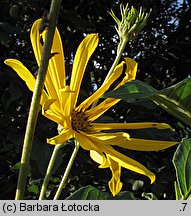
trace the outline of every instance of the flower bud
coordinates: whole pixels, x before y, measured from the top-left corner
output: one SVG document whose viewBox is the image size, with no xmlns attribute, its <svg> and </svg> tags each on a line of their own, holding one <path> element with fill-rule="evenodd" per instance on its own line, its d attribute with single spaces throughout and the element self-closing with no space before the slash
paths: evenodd
<svg viewBox="0 0 191 216">
<path fill-rule="evenodd" d="M 115 27 L 120 39 L 120 42 L 124 40 L 128 41 L 132 39 L 143 29 L 146 24 L 148 18 L 150 14 L 151 10 L 150 11 L 149 13 L 146 13 L 142 11 L 142 7 L 141 7 L 138 12 L 133 6 L 130 8 L 128 7 L 128 3 L 124 8 L 124 5 L 122 3 L 120 6 L 121 17 L 121 21 L 119 18 L 118 19 L 112 10 L 109 13 L 113 18 L 117 24 Z"/>
</svg>

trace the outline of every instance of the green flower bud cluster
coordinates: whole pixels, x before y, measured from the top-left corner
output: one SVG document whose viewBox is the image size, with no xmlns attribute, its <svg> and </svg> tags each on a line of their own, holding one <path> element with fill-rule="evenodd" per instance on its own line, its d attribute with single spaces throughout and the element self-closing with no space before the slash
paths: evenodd
<svg viewBox="0 0 191 216">
<path fill-rule="evenodd" d="M 141 7 L 138 12 L 133 6 L 130 8 L 128 7 L 128 3 L 125 7 L 122 3 L 120 6 L 120 10 L 122 19 L 117 18 L 113 11 L 109 12 L 109 13 L 113 18 L 117 24 L 115 27 L 120 39 L 120 43 L 121 42 L 124 40 L 128 41 L 136 37 L 139 32 L 143 29 L 146 24 L 148 18 L 151 12 L 151 9 L 149 13 L 145 13 L 142 9 L 142 7 Z"/>
</svg>

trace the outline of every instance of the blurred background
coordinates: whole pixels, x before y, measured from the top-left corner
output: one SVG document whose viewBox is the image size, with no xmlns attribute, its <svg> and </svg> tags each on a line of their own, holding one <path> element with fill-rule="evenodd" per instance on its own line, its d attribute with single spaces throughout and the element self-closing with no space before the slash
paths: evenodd
<svg viewBox="0 0 191 216">
<path fill-rule="evenodd" d="M 152 12 L 144 29 L 134 40 L 129 42 L 123 55 L 133 58 L 138 62 L 138 70 L 137 79 L 145 82 L 158 89 L 166 88 L 190 76 L 191 72 L 191 0 L 168 1 L 160 0 L 134 0 L 130 1 L 118 0 L 63 0 L 58 23 L 58 27 L 63 44 L 68 81 L 69 82 L 73 59 L 77 48 L 82 39 L 89 33 L 98 33 L 100 39 L 99 44 L 88 65 L 83 81 L 80 101 L 85 98 L 101 85 L 115 57 L 118 43 L 118 38 L 114 27 L 115 23 L 107 11 L 113 10 L 120 17 L 119 5 L 128 3 L 138 9 L 142 6 L 144 11 L 148 12 L 152 7 Z M 0 199 L 14 199 L 23 140 L 29 109 L 32 94 L 23 82 L 12 69 L 6 66 L 3 62 L 6 58 L 17 58 L 36 76 L 37 66 L 30 41 L 30 30 L 33 23 L 36 19 L 42 17 L 43 12 L 50 8 L 50 0 L 0 0 L 0 128 Z M 122 180 L 124 184 L 123 190 L 131 192 L 140 199 L 175 199 L 174 188 L 175 173 L 172 163 L 172 157 L 176 147 L 164 151 L 143 153 L 139 152 L 124 152 L 145 165 L 157 175 L 157 181 L 150 186 L 149 179 L 123 169 Z M 31 162 L 27 183 L 26 199 L 37 199 L 40 187 L 53 147 L 46 144 L 46 138 L 57 134 L 57 125 L 39 114 L 38 122 L 32 151 Z M 153 121 L 169 123 L 177 131 L 171 134 L 171 139 L 177 139 L 184 136 L 184 131 L 179 126 L 179 121 L 155 105 L 147 101 L 146 103 L 132 104 L 121 102 L 107 112 L 103 120 L 120 122 Z M 108 191 L 108 182 L 111 178 L 109 170 L 98 169 L 97 164 L 91 161 L 89 154 L 81 149 L 73 167 L 66 186 L 62 193 L 61 200 L 65 198 L 82 186 L 92 185 L 102 191 Z M 51 199 L 55 192 L 73 148 L 72 144 L 62 149 L 57 160 L 47 194 L 47 199 Z M 128 131 L 132 136 L 141 138 L 162 139 L 169 138 L 169 133 L 148 130 L 138 132 Z"/>
</svg>

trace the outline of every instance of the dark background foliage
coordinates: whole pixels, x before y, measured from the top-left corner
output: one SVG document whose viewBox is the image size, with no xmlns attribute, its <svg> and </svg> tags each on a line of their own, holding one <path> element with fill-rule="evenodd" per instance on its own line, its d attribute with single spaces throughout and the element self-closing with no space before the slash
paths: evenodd
<svg viewBox="0 0 191 216">
<path fill-rule="evenodd" d="M 58 27 L 62 38 L 65 55 L 65 59 L 68 77 L 70 77 L 72 59 L 76 49 L 86 33 L 97 32 L 100 38 L 99 46 L 90 61 L 82 84 L 82 98 L 90 94 L 93 90 L 95 85 L 100 86 L 114 59 L 117 46 L 116 33 L 114 27 L 114 22 L 107 11 L 112 10 L 119 15 L 119 3 L 128 3 L 138 9 L 141 5 L 146 12 L 152 7 L 152 12 L 146 26 L 136 39 L 128 43 L 124 55 L 134 58 L 139 64 L 137 79 L 144 81 L 156 88 L 161 89 L 176 83 L 189 76 L 191 71 L 191 0 L 171 1 L 158 0 L 129 1 L 121 0 L 67 0 L 63 1 L 58 23 Z M 42 16 L 44 10 L 49 10 L 50 0 L 0 0 L 0 7 L 0 95 L 0 199 L 14 199 L 18 172 L 18 163 L 20 159 L 27 118 L 32 94 L 18 76 L 2 62 L 7 58 L 15 58 L 21 60 L 30 70 L 34 75 L 37 68 L 30 41 L 30 29 L 34 21 Z M 175 173 L 171 162 L 175 147 L 164 151 L 151 153 L 131 152 L 124 152 L 141 162 L 156 173 L 157 181 L 152 186 L 146 177 L 124 170 L 122 177 L 124 184 L 123 190 L 131 191 L 139 198 L 144 199 L 155 196 L 159 199 L 175 199 L 174 188 Z M 36 199 L 48 161 L 53 147 L 46 144 L 46 138 L 57 134 L 56 124 L 39 115 L 38 123 L 31 158 L 31 168 L 28 175 L 26 199 Z M 96 164 L 91 161 L 89 154 L 81 149 L 61 198 L 65 198 L 81 186 L 92 185 L 103 191 L 108 191 L 107 183 L 110 178 L 109 170 L 98 169 Z M 107 113 L 107 120 L 113 119 L 120 122 L 129 121 L 162 121 L 171 124 L 176 130 L 176 134 L 171 134 L 175 138 L 184 136 L 184 130 L 180 129 L 178 121 L 154 105 L 120 103 Z M 48 199 L 51 199 L 57 187 L 72 149 L 72 144 L 67 146 L 60 152 L 49 187 Z M 151 131 L 142 131 L 138 132 L 128 131 L 131 135 L 143 138 L 163 139 L 170 135 L 161 132 Z"/>
</svg>

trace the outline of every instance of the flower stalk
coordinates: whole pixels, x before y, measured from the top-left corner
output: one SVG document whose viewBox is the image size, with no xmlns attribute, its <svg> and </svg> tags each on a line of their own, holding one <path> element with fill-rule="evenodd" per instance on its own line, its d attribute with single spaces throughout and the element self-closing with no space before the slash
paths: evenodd
<svg viewBox="0 0 191 216">
<path fill-rule="evenodd" d="M 57 145 L 55 146 L 50 160 L 48 166 L 45 176 L 41 189 L 40 193 L 39 200 L 43 200 L 45 195 L 48 184 L 51 176 L 52 170 L 54 166 L 59 150 L 67 143 L 62 143 L 64 144 Z"/>
<path fill-rule="evenodd" d="M 30 158 L 35 129 L 39 110 L 39 107 L 41 95 L 44 86 L 44 82 L 49 61 L 51 51 L 52 43 L 54 35 L 56 23 L 58 18 L 58 15 L 60 10 L 61 0 L 52 0 L 50 8 L 49 17 L 49 24 L 46 35 L 46 39 L 44 44 L 44 48 L 38 73 L 35 86 L 33 95 L 30 108 L 28 120 L 25 135 L 22 154 L 21 159 L 21 166 L 20 168 L 18 181 L 15 199 L 19 200 L 23 199 L 24 195 L 27 176 Z"/>
<path fill-rule="evenodd" d="M 54 197 L 54 200 L 58 200 L 61 193 L 64 187 L 66 182 L 71 169 L 76 157 L 80 146 L 79 142 L 75 140 L 74 143 L 75 141 L 75 147 L 72 154 L 67 166 L 63 176 L 60 184 L 56 193 Z"/>
</svg>

